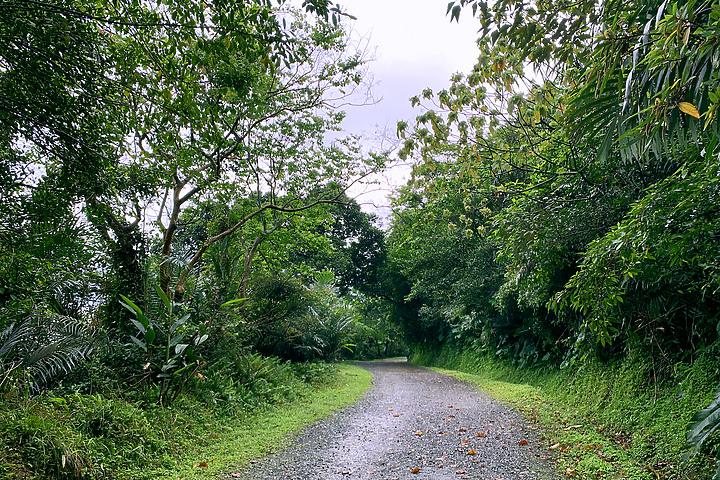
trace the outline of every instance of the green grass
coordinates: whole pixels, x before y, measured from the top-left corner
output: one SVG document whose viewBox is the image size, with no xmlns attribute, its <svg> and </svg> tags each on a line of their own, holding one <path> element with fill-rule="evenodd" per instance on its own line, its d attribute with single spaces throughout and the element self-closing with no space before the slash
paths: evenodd
<svg viewBox="0 0 720 480">
<path fill-rule="evenodd" d="M 293 434 L 309 424 L 355 401 L 370 385 L 370 374 L 361 368 L 349 365 L 340 365 L 330 369 L 324 367 L 325 375 L 319 380 L 315 374 L 312 381 L 287 378 L 288 383 L 271 388 L 264 381 L 259 384 L 266 396 L 264 403 L 245 408 L 227 408 L 227 398 L 214 402 L 207 390 L 181 396 L 172 407 L 163 408 L 139 399 L 73 394 L 56 397 L 46 396 L 31 399 L 9 395 L 0 399 L 0 479 L 38 479 L 107 478 L 106 474 L 115 479 L 199 479 L 216 478 L 221 473 L 234 471 L 251 460 L 278 449 L 290 442 Z M 279 365 L 275 370 L 288 372 L 290 368 Z M 247 398 L 256 398 L 255 394 L 245 393 Z"/>
<path fill-rule="evenodd" d="M 130 471 L 128 475 L 118 477 L 130 479 L 156 478 L 184 480 L 216 478 L 221 474 L 235 471 L 252 460 L 285 447 L 292 442 L 292 436 L 310 424 L 333 413 L 357 400 L 370 386 L 371 374 L 364 369 L 346 364 L 338 366 L 338 373 L 335 381 L 316 391 L 311 395 L 299 401 L 270 408 L 244 421 L 238 421 L 226 426 L 223 432 L 210 442 L 204 442 L 200 449 L 189 443 L 185 455 L 176 460 L 172 468 L 138 472 Z"/>
<path fill-rule="evenodd" d="M 453 370 L 436 369 L 469 382 L 488 394 L 520 411 L 528 420 L 541 426 L 547 442 L 557 460 L 560 473 L 579 479 L 608 479 L 645 480 L 665 478 L 672 479 L 710 479 L 714 470 L 714 454 L 717 450 L 718 440 L 712 441 L 702 453 L 684 465 L 680 458 L 689 450 L 684 440 L 685 427 L 696 411 L 706 406 L 712 398 L 718 378 L 715 358 L 699 359 L 693 367 L 678 373 L 677 381 L 668 381 L 656 387 L 648 378 L 649 373 L 641 361 L 633 360 L 612 364 L 590 361 L 571 369 L 557 370 L 538 368 L 519 369 L 508 362 L 447 348 L 433 359 L 425 353 L 421 363 L 439 365 Z"/>
</svg>

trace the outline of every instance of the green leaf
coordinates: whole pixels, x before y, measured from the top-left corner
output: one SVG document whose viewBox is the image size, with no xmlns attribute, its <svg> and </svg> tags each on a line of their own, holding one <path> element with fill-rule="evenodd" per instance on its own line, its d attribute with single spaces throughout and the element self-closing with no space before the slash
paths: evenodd
<svg viewBox="0 0 720 480">
<path fill-rule="evenodd" d="M 720 392 L 719 390 L 714 399 L 708 407 L 696 413 L 688 427 L 686 433 L 686 441 L 693 446 L 693 454 L 697 452 L 708 437 L 720 427 Z"/>
<path fill-rule="evenodd" d="M 159 285 L 155 285 L 155 288 L 158 295 L 162 300 L 165 305 L 166 308 L 168 313 L 172 314 L 172 303 L 166 294 Z"/>
<path fill-rule="evenodd" d="M 238 303 L 242 302 L 247 300 L 247 298 L 238 298 L 240 299 L 236 299 L 228 301 L 220 305 L 220 307 L 225 307 Z"/>
<path fill-rule="evenodd" d="M 169 342 L 168 343 L 169 347 L 173 347 L 179 344 L 179 342 L 183 339 L 184 335 L 182 334 L 178 334 L 171 338 Z"/>
<path fill-rule="evenodd" d="M 170 334 L 174 333 L 177 329 L 185 323 L 187 322 L 191 315 L 189 313 L 184 315 L 181 318 L 174 322 L 170 329 Z"/>
<path fill-rule="evenodd" d="M 122 295 L 119 296 L 123 299 L 120 302 L 125 308 L 134 313 L 139 322 L 147 329 L 149 326 L 149 321 L 145 316 L 140 308 L 134 303 L 126 297 Z"/>
<path fill-rule="evenodd" d="M 142 341 L 135 337 L 130 337 L 131 341 L 132 341 L 145 352 L 147 352 L 147 345 Z"/>
<path fill-rule="evenodd" d="M 138 321 L 134 319 L 130 319 L 131 321 L 141 333 L 145 334 L 147 332 L 147 328 L 141 323 Z"/>
</svg>

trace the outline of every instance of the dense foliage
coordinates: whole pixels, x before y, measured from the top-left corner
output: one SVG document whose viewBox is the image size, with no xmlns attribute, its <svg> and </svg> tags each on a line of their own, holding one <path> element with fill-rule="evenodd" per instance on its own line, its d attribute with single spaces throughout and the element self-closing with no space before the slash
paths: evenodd
<svg viewBox="0 0 720 480">
<path fill-rule="evenodd" d="M 456 0 L 447 4 L 450 18 L 480 22 L 479 59 L 471 73 L 455 75 L 442 92 L 425 91 L 410 101 L 423 110 L 414 124 L 399 123 L 400 155 L 414 164 L 410 181 L 395 194 L 390 232 L 384 234 L 348 195 L 348 187 L 384 167 L 384 153 L 368 154 L 357 138 L 338 135 L 344 113 L 337 107 L 365 81 L 365 59 L 346 45 L 340 6 L 325 0 L 305 0 L 299 10 L 282 0 L 254 0 L 245 2 L 48 0 L 43 2 L 0 1 L 0 394 L 17 403 L 49 391 L 124 396 L 141 405 L 170 406 L 194 399 L 231 412 L 257 402 L 287 399 L 273 375 L 291 385 L 316 366 L 294 367 L 289 363 L 405 354 L 403 341 L 425 352 L 443 348 L 497 356 L 521 366 L 563 368 L 642 357 L 647 360 L 641 375 L 657 389 L 677 383 L 700 357 L 709 373 L 720 335 L 720 125 L 716 117 L 720 98 L 720 9 L 715 1 L 543 2 Z M 715 445 L 720 419 L 717 398 L 695 416 L 687 434 L 697 453 Z M 97 465 L 83 465 L 76 475 L 101 474 Z M 80 409 L 96 408 L 80 396 Z"/>
<path fill-rule="evenodd" d="M 521 366 L 577 367 L 587 360 L 616 361 L 639 354 L 651 360 L 646 381 L 656 387 L 681 381 L 683 371 L 718 345 L 720 216 L 718 204 L 720 140 L 716 111 L 718 103 L 718 3 L 697 1 L 618 2 L 534 2 L 458 0 L 447 5 L 451 20 L 480 21 L 479 58 L 472 72 L 454 75 L 448 88 L 438 92 L 427 90 L 411 100 L 423 110 L 413 125 L 401 121 L 397 133 L 404 143 L 401 155 L 414 161 L 411 181 L 397 194 L 387 258 L 408 285 L 403 302 L 412 315 L 396 316 L 416 346 L 427 349 L 451 346 L 506 358 Z M 720 425 L 712 404 L 688 433 L 688 440 L 697 446 Z"/>
<path fill-rule="evenodd" d="M 294 366 L 292 362 L 319 362 L 396 353 L 403 348 L 397 329 L 385 321 L 364 285 L 383 255 L 382 234 L 346 191 L 353 184 L 383 168 L 383 154 L 363 152 L 357 138 L 339 135 L 343 101 L 365 82 L 365 57 L 347 45 L 342 18 L 350 16 L 328 1 L 307 0 L 301 7 L 284 1 L 256 0 L 248 2 L 56 0 L 33 2 L 0 1 L 0 268 L 0 393 L 5 413 L 17 405 L 31 410 L 56 394 L 58 405 L 71 402 L 81 419 L 86 410 L 109 408 L 152 409 L 199 403 L 206 409 L 237 414 L 289 400 L 320 380 L 323 365 Z M 91 478 L 105 475 L 103 460 L 68 454 L 43 442 L 63 442 L 54 434 L 46 438 L 16 417 L 2 427 L 12 459 L 6 456 L 0 474 Z M 90 438 L 113 434 L 107 425 L 92 424 Z M 22 428 L 39 441 L 31 446 Z M 32 458 L 43 448 L 52 454 Z"/>
<path fill-rule="evenodd" d="M 405 141 L 401 155 L 417 159 L 409 184 L 397 194 L 389 256 L 411 285 L 408 300 L 419 299 L 418 320 L 421 330 L 437 331 L 437 325 L 461 341 L 477 344 L 491 351 L 503 351 L 519 361 L 559 360 L 568 362 L 592 349 L 609 357 L 634 348 L 649 349 L 664 368 L 692 360 L 697 351 L 717 342 L 718 291 L 718 185 L 717 72 L 711 60 L 716 54 L 718 11 L 710 2 L 601 3 L 523 5 L 509 2 L 460 1 L 449 4 L 451 18 L 458 18 L 466 4 L 481 22 L 480 57 L 472 73 L 455 75 L 449 88 L 437 93 L 427 90 L 411 101 L 426 108 L 413 127 L 400 122 L 397 134 Z"/>
</svg>

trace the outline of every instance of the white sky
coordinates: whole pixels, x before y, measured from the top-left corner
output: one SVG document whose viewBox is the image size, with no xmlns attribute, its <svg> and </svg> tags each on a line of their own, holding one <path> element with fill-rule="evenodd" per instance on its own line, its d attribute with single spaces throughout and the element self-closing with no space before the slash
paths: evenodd
<svg viewBox="0 0 720 480">
<path fill-rule="evenodd" d="M 409 99 L 427 88 L 437 91 L 448 87 L 451 75 L 457 72 L 469 73 L 477 57 L 476 39 L 478 27 L 469 10 L 464 11 L 459 22 L 451 23 L 446 13 L 448 0 L 338 0 L 339 5 L 358 19 L 351 22 L 352 40 L 367 44 L 368 55 L 376 59 L 369 64 L 369 72 L 374 78 L 373 96 L 380 101 L 374 105 L 346 108 L 347 117 L 343 125 L 347 133 L 360 134 L 367 138 L 368 148 L 375 149 L 380 144 L 384 148 L 394 140 L 397 120 L 405 120 L 411 123 L 421 111 L 411 108 Z M 389 171 L 385 178 L 383 191 L 361 196 L 357 201 L 375 203 L 375 208 L 387 205 L 386 196 L 389 190 L 404 183 L 408 169 L 400 167 Z M 385 131 L 388 136 L 383 140 Z"/>
</svg>

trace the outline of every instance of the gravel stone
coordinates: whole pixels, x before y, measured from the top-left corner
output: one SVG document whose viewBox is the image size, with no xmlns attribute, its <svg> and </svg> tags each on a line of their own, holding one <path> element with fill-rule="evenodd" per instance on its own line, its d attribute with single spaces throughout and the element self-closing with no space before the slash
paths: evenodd
<svg viewBox="0 0 720 480">
<path fill-rule="evenodd" d="M 554 470 L 549 455 L 547 442 L 542 440 L 533 426 L 526 423 L 517 412 L 479 392 L 466 382 L 400 361 L 356 362 L 373 374 L 373 386 L 362 399 L 344 410 L 305 429 L 286 450 L 259 460 L 241 472 L 244 480 L 362 480 L 425 479 L 552 480 L 561 478 Z"/>
</svg>

